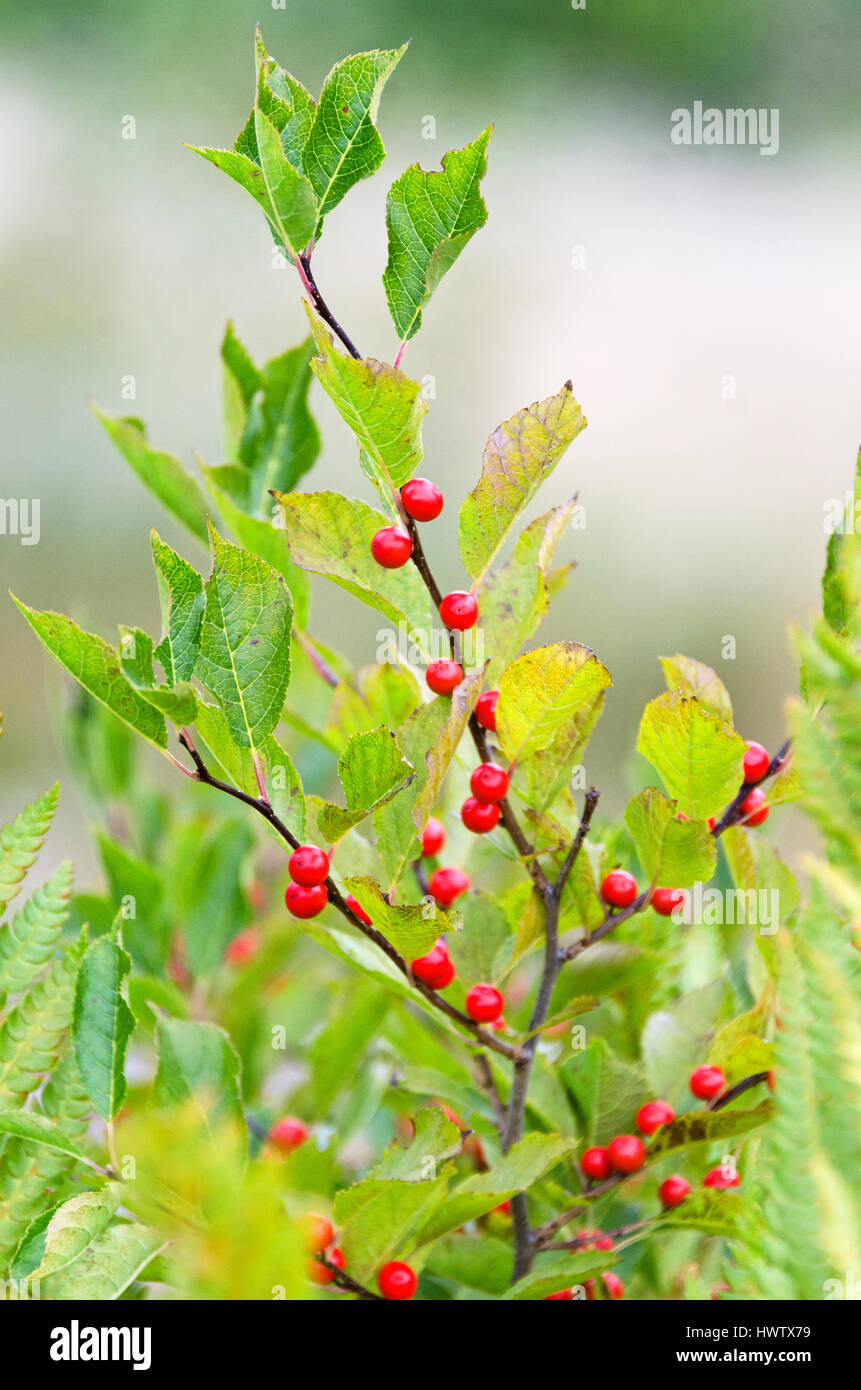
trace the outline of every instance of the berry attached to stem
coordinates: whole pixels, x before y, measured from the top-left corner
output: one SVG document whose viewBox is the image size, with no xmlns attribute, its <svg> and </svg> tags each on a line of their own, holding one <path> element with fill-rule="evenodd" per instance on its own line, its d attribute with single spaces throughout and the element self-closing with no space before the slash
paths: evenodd
<svg viewBox="0 0 861 1390">
<path fill-rule="evenodd" d="M 690 1077 L 689 1084 L 692 1094 L 699 1099 L 710 1100 L 719 1094 L 724 1088 L 726 1084 L 725 1074 L 718 1066 L 704 1065 L 694 1070 Z"/>
<path fill-rule="evenodd" d="M 770 810 L 765 793 L 758 787 L 754 787 L 742 803 L 741 808 L 742 823 L 752 827 L 762 824 L 768 817 Z"/>
<path fill-rule="evenodd" d="M 580 1160 L 580 1167 L 583 1174 L 588 1178 L 594 1181 L 602 1181 L 610 1177 L 611 1169 L 607 1149 L 604 1147 L 594 1146 L 585 1150 Z"/>
<path fill-rule="evenodd" d="M 453 867 L 444 867 L 436 870 L 430 879 L 429 886 L 430 892 L 438 905 L 445 908 L 451 905 L 455 899 L 470 888 L 470 880 L 467 874 L 459 868 Z"/>
<path fill-rule="evenodd" d="M 427 954 L 412 961 L 411 968 L 414 976 L 434 990 L 443 989 L 451 983 L 455 975 L 455 969 L 450 957 L 444 940 L 440 939 Z"/>
<path fill-rule="evenodd" d="M 301 919 L 308 919 L 316 916 L 326 907 L 328 900 L 328 893 L 325 884 L 319 884 L 309 887 L 305 887 L 292 881 L 288 884 L 285 894 L 285 903 L 290 913 L 295 917 Z"/>
<path fill-rule="evenodd" d="M 411 478 L 401 489 L 401 497 L 406 514 L 418 522 L 428 522 L 434 520 L 441 514 L 444 504 L 443 494 L 433 482 L 424 478 Z"/>
<path fill-rule="evenodd" d="M 440 659 L 430 663 L 427 668 L 425 677 L 427 685 L 436 695 L 449 695 L 461 682 L 464 676 L 463 669 L 459 663 L 451 659 Z"/>
<path fill-rule="evenodd" d="M 637 896 L 637 884 L 635 878 L 628 871 L 620 869 L 614 869 L 606 875 L 601 885 L 601 895 L 610 906 L 623 909 L 633 903 Z"/>
<path fill-rule="evenodd" d="M 743 763 L 743 774 L 745 783 L 755 783 L 760 781 L 767 773 L 771 760 L 766 748 L 758 742 L 751 741 L 747 742 Z"/>
<path fill-rule="evenodd" d="M 641 1133 L 648 1136 L 652 1134 L 659 1128 L 675 1119 L 675 1112 L 669 1104 L 662 1100 L 657 1100 L 643 1105 L 637 1113 L 636 1124 Z"/>
<path fill-rule="evenodd" d="M 447 832 L 442 822 L 431 816 L 426 823 L 421 839 L 422 854 L 426 857 L 436 856 L 444 848 L 447 838 Z"/>
<path fill-rule="evenodd" d="M 329 1285 L 336 1277 L 335 1271 L 329 1268 L 318 1260 L 309 1260 L 307 1266 L 308 1277 L 314 1283 L 321 1286 Z M 329 1251 L 326 1257 L 330 1264 L 335 1266 L 339 1270 L 343 1271 L 345 1267 L 344 1257 L 340 1249 L 336 1247 Z"/>
<path fill-rule="evenodd" d="M 378 565 L 388 569 L 401 568 L 412 556 L 412 541 L 407 531 L 395 525 L 382 528 L 376 532 L 371 541 L 371 552 Z"/>
<path fill-rule="evenodd" d="M 332 1242 L 334 1238 L 334 1232 L 331 1222 L 326 1218 L 314 1213 L 307 1213 L 301 1219 L 299 1223 L 302 1230 L 308 1252 L 314 1254 L 318 1253 L 326 1249 Z"/>
<path fill-rule="evenodd" d="M 474 797 L 478 800 L 487 803 L 495 803 L 504 799 L 508 793 L 509 785 L 508 773 L 500 765 L 490 762 L 485 762 L 476 767 L 471 776 L 470 787 Z"/>
<path fill-rule="evenodd" d="M 500 819 L 500 807 L 494 802 L 483 802 L 474 797 L 470 797 L 465 800 L 461 809 L 461 820 L 466 828 L 476 834 L 483 834 L 493 829 Z"/>
<path fill-rule="evenodd" d="M 442 599 L 439 610 L 441 619 L 447 628 L 461 631 L 471 628 L 478 619 L 478 605 L 474 596 L 466 591 L 452 591 Z"/>
<path fill-rule="evenodd" d="M 673 912 L 684 904 L 685 898 L 684 890 L 671 888 L 659 887 L 653 891 L 650 903 L 653 909 L 660 915 L 667 917 L 671 916 Z"/>
<path fill-rule="evenodd" d="M 400 1261 L 389 1261 L 380 1271 L 378 1278 L 378 1283 L 381 1293 L 385 1299 L 395 1301 L 406 1301 L 413 1297 L 417 1288 L 417 1277 L 409 1265 Z"/>
<path fill-rule="evenodd" d="M 268 1141 L 281 1152 L 286 1153 L 292 1152 L 306 1142 L 310 1133 L 306 1125 L 300 1119 L 290 1116 L 286 1116 L 274 1123 L 269 1130 L 267 1136 Z"/>
<path fill-rule="evenodd" d="M 358 919 L 366 925 L 372 925 L 372 919 L 355 897 L 351 894 L 346 894 L 345 901 L 347 905 Z"/>
<path fill-rule="evenodd" d="M 672 1208 L 680 1205 L 691 1192 L 691 1185 L 682 1175 L 672 1175 L 665 1179 L 659 1187 L 659 1196 L 665 1208 Z"/>
<path fill-rule="evenodd" d="M 739 1174 L 734 1168 L 730 1174 L 720 1167 L 716 1167 L 708 1172 L 703 1180 L 703 1186 L 721 1190 L 727 1190 L 739 1186 L 741 1181 Z"/>
<path fill-rule="evenodd" d="M 483 692 L 479 697 L 475 706 L 475 715 L 478 722 L 485 729 L 492 732 L 496 732 L 496 711 L 499 695 L 498 688 Z"/>
<path fill-rule="evenodd" d="M 293 851 L 288 862 L 288 871 L 292 880 L 303 887 L 312 887 L 324 883 L 330 872 L 330 862 L 327 854 L 315 845 L 303 845 Z"/>
<path fill-rule="evenodd" d="M 607 1156 L 609 1164 L 612 1170 L 621 1174 L 631 1174 L 641 1169 L 646 1157 L 646 1149 L 641 1139 L 635 1135 L 623 1135 L 615 1137 L 607 1147 Z"/>
<path fill-rule="evenodd" d="M 465 1002 L 466 1012 L 474 1021 L 492 1023 L 502 1015 L 504 1007 L 503 997 L 499 990 L 487 983 L 482 983 L 474 986 L 468 991 Z"/>
</svg>

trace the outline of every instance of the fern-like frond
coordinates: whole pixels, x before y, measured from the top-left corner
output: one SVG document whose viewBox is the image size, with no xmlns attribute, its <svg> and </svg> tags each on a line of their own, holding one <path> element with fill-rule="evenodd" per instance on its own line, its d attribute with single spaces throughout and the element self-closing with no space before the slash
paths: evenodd
<svg viewBox="0 0 861 1390">
<path fill-rule="evenodd" d="M 0 927 L 0 1002 L 5 994 L 24 992 L 30 987 L 41 970 L 47 965 L 57 945 L 62 927 L 68 916 L 68 905 L 72 889 L 73 876 L 71 863 L 65 860 L 46 883 L 40 887 L 7 925 Z"/>
<path fill-rule="evenodd" d="M 9 1262 L 28 1224 L 63 1197 L 67 1176 L 74 1165 L 73 1159 L 48 1147 L 11 1139 L 0 1156 L 0 1277 L 5 1277 Z M 42 1094 L 41 1112 L 58 1123 L 69 1138 L 81 1141 L 87 1130 L 91 1107 L 80 1080 L 73 1048 L 68 1043 Z"/>
<path fill-rule="evenodd" d="M 52 822 L 59 798 L 59 782 L 0 830 L 0 917 L 4 913 L 8 904 L 16 895 L 27 872 L 34 863 Z"/>
<path fill-rule="evenodd" d="M 78 941 L 58 956 L 46 977 L 35 985 L 16 1007 L 9 1012 L 0 1028 L 0 1106 L 18 1105 L 32 1091 L 36 1089 L 59 1055 L 72 1015 L 76 974 L 86 943 L 86 935 L 83 931 Z"/>
</svg>

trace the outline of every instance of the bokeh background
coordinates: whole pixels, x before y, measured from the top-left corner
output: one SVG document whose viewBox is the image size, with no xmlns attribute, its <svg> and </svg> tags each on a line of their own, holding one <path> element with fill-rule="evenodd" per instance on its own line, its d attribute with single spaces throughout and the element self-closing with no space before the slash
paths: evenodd
<svg viewBox="0 0 861 1390">
<path fill-rule="evenodd" d="M 364 352 L 387 358 L 396 348 L 379 278 L 385 263 L 384 197 L 389 183 L 414 159 L 427 167 L 495 121 L 485 193 L 491 216 L 439 290 L 403 366 L 437 382 L 426 430 L 427 472 L 447 490 L 448 509 L 427 540 L 440 581 L 457 588 L 456 506 L 477 477 L 484 438 L 501 419 L 571 378 L 589 420 L 540 505 L 579 487 L 588 525 L 568 539 L 563 556 L 580 566 L 541 636 L 586 641 L 614 671 L 615 684 L 587 771 L 605 790 L 605 809 L 622 806 L 642 704 L 661 687 L 656 654 L 683 651 L 714 664 L 731 687 L 741 732 L 775 747 L 783 736 L 784 700 L 797 686 L 787 627 L 815 613 L 823 554 L 823 503 L 849 488 L 859 433 L 860 16 L 857 0 L 685 3 L 680 0 L 541 0 L 433 0 L 287 0 L 282 9 L 261 0 L 146 0 L 6 5 L 0 62 L 2 395 L 0 496 L 41 499 L 40 545 L 0 536 L 0 705 L 4 718 L 0 810 L 4 817 L 66 770 L 56 728 L 63 683 L 4 593 L 7 585 L 32 605 L 62 609 L 111 638 L 119 621 L 157 627 L 148 527 L 200 560 L 108 445 L 87 404 L 142 416 L 156 445 L 217 462 L 220 450 L 219 343 L 228 316 L 259 361 L 304 337 L 304 317 L 293 272 L 274 268 L 264 222 L 248 198 L 182 144 L 230 145 L 253 100 L 253 22 L 260 20 L 269 50 L 316 92 L 330 65 L 347 52 L 413 41 L 385 92 L 379 121 L 390 158 L 329 220 L 314 265 L 323 291 Z M 675 147 L 668 136 L 673 108 L 704 105 L 780 108 L 780 153 L 764 158 L 755 147 Z M 373 661 L 377 617 L 334 588 L 318 587 L 315 630 L 358 662 Z M 366 493 L 350 440 L 327 400 L 314 390 L 326 448 L 310 484 Z M 68 788 L 50 855 L 73 854 L 84 884 L 94 871 L 85 810 Z M 775 827 L 783 849 L 793 853 L 792 813 Z M 136 401 L 121 399 L 121 379 L 136 377 Z M 721 660 L 723 636 L 736 638 L 736 660 Z M 127 115 L 136 119 L 136 139 L 120 138 Z M 436 121 L 436 140 L 423 139 L 427 115 Z"/>
</svg>

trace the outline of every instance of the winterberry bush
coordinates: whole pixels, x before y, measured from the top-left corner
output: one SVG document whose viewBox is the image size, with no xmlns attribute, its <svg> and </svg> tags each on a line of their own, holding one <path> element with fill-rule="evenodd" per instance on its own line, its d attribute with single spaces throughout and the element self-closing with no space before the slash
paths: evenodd
<svg viewBox="0 0 861 1390">
<path fill-rule="evenodd" d="M 583 767 L 612 679 L 600 656 L 575 640 L 535 646 L 535 634 L 571 568 L 560 560 L 576 498 L 567 494 L 526 525 L 520 520 L 587 423 L 569 382 L 492 430 L 473 489 L 458 503 L 462 588 L 444 595 L 435 578 L 434 519 L 457 504 L 422 472 L 423 390 L 400 364 L 439 283 L 488 216 L 481 190 L 491 128 L 428 173 L 413 165 L 389 189 L 384 290 L 400 344 L 393 363 L 365 356 L 322 298 L 313 252 L 346 193 L 384 161 L 376 120 L 381 92 L 404 50 L 350 56 L 332 68 L 317 100 L 256 41 L 256 103 L 231 150 L 197 149 L 258 201 L 277 249 L 295 267 L 311 325 L 308 339 L 259 367 L 230 325 L 223 338 L 224 461 L 189 472 L 132 418 L 99 417 L 127 463 L 189 536 L 189 559 L 151 532 L 163 632 L 123 626 L 115 646 L 64 616 L 16 603 L 37 637 L 82 688 L 66 714 L 66 745 L 94 820 L 106 889 L 75 895 L 64 863 L 0 931 L 0 1277 L 39 1284 L 42 1298 L 117 1297 L 599 1300 L 709 1297 L 819 1299 L 861 1264 L 856 1166 L 861 1148 L 859 921 L 861 917 L 861 549 L 854 533 L 831 537 L 822 620 L 797 636 L 802 694 L 789 705 L 786 743 L 770 750 L 734 729 L 730 693 L 714 669 L 682 654 L 660 659 L 666 689 L 647 704 L 636 740 L 644 780 L 617 823 L 603 817 Z M 7 826 L 0 840 L 0 899 L 10 903 L 32 869 L 57 803 L 56 787 Z M 327 642 L 325 601 L 312 616 L 310 575 L 324 577 L 360 623 L 368 607 L 391 625 L 386 644 L 368 626 L 368 660 L 355 671 Z M 320 439 L 307 399 L 314 380 L 329 399 L 330 428 L 356 444 L 355 495 L 306 489 Z M 822 854 L 806 863 L 806 900 L 767 836 L 795 800 L 821 831 Z M 168 760 L 172 790 L 140 745 Z"/>
</svg>

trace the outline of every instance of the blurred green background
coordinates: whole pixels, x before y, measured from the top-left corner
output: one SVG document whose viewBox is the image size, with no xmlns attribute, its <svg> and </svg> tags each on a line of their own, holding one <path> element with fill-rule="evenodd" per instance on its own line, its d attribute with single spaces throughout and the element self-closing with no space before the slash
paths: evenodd
<svg viewBox="0 0 861 1390">
<path fill-rule="evenodd" d="M 448 508 L 427 539 L 440 582 L 457 588 L 462 578 L 454 542 L 458 502 L 477 477 L 486 434 L 521 405 L 554 392 L 568 375 L 589 419 L 541 504 L 579 487 L 588 522 L 563 548 L 579 567 L 540 637 L 588 642 L 612 669 L 616 684 L 586 772 L 605 789 L 605 810 L 621 805 L 642 705 L 660 686 L 656 654 L 681 650 L 714 664 L 732 689 L 740 731 L 775 747 L 782 737 L 784 698 L 796 685 L 786 626 L 814 612 L 824 549 L 823 504 L 849 487 L 858 437 L 859 340 L 852 302 L 860 280 L 858 0 L 684 3 L 679 0 L 544 0 L 439 0 L 423 6 L 396 0 L 285 0 L 76 4 L 5 7 L 0 134 L 6 196 L 0 209 L 3 382 L 0 495 L 41 499 L 40 545 L 0 536 L 3 584 L 37 607 L 58 607 L 111 638 L 118 622 L 158 626 L 148 535 L 152 523 L 193 560 L 201 560 L 135 480 L 90 415 L 87 403 L 142 416 L 156 445 L 217 462 L 220 450 L 219 343 L 227 317 L 259 360 L 305 336 L 296 276 L 274 266 L 264 223 L 248 199 L 182 144 L 230 145 L 253 101 L 253 22 L 260 20 L 269 50 L 315 92 L 331 64 L 346 53 L 413 40 L 383 97 L 380 124 L 390 158 L 330 219 L 314 263 L 323 292 L 364 352 L 389 358 L 396 348 L 379 278 L 385 263 L 384 192 L 409 161 L 436 168 L 443 153 L 495 121 L 485 192 L 491 217 L 442 286 L 403 365 L 437 384 L 426 428 L 427 472 L 447 490 Z M 62 682 L 6 597 L 0 603 L 3 816 L 65 771 L 55 727 Z M 742 147 L 678 148 L 669 141 L 671 110 L 693 104 L 780 108 L 780 152 L 772 158 Z M 318 586 L 314 630 L 358 662 L 372 662 L 378 618 L 334 588 Z M 314 394 L 325 454 L 308 483 L 367 494 L 347 432 L 319 391 Z M 92 869 L 85 814 L 68 788 L 51 855 L 74 854 L 84 883 Z M 121 399 L 122 377 L 136 377 L 136 400 Z M 723 636 L 736 638 L 736 660 L 721 660 Z M 775 828 L 791 854 L 792 817 Z M 127 115 L 136 119 L 136 139 L 120 138 Z M 427 115 L 436 121 L 436 140 L 423 139 Z"/>
</svg>

